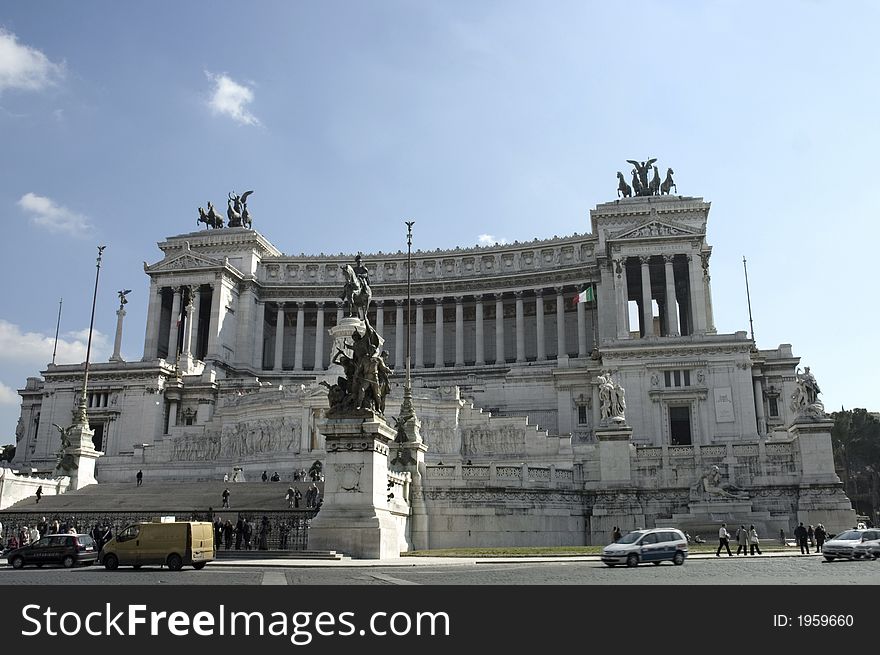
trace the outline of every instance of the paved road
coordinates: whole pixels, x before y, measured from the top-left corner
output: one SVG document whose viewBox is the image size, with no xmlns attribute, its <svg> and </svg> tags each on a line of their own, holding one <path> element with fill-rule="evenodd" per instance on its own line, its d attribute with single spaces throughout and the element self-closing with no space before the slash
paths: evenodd
<svg viewBox="0 0 880 655">
<path fill-rule="evenodd" d="M 682 567 L 666 563 L 659 566 L 643 565 L 631 570 L 625 567 L 609 568 L 594 560 L 540 561 L 525 560 L 482 562 L 446 560 L 441 563 L 399 560 L 392 565 L 359 562 L 347 564 L 336 562 L 326 565 L 241 564 L 230 562 L 214 562 L 200 572 L 189 569 L 174 573 L 161 568 L 126 569 L 110 572 L 100 567 L 88 567 L 69 570 L 47 567 L 41 569 L 29 568 L 20 571 L 0 567 L 0 585 L 45 584 L 101 585 L 110 584 L 161 585 L 414 585 L 543 585 L 628 585 L 632 584 L 671 585 L 767 584 L 782 585 L 880 585 L 880 561 L 826 562 L 819 556 L 787 556 L 783 557 L 727 558 L 691 558 Z"/>
</svg>

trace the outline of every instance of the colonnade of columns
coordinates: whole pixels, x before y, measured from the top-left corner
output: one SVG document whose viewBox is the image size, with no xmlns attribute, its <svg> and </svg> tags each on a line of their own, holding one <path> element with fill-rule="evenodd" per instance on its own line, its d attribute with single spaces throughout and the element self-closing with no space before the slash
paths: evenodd
<svg viewBox="0 0 880 655">
<path fill-rule="evenodd" d="M 557 359 L 569 355 L 566 334 L 566 309 L 580 289 L 556 287 L 551 291 L 544 289 L 498 293 L 492 297 L 481 294 L 432 299 L 413 298 L 412 352 L 414 369 L 475 365 L 522 363 L 532 360 L 543 361 L 549 360 L 545 324 L 545 303 L 548 293 L 555 293 L 556 345 Z M 256 319 L 252 366 L 257 370 L 294 371 L 326 370 L 331 354 L 325 352 L 326 312 L 327 303 L 323 301 L 258 301 L 254 314 Z M 373 302 L 375 309 L 374 326 L 381 335 L 394 338 L 383 347 L 393 351 L 392 363 L 396 369 L 405 366 L 406 299 L 378 299 Z M 495 360 L 486 357 L 486 305 L 493 301 L 495 310 Z M 583 305 L 577 308 L 577 357 L 587 356 L 587 316 Z M 505 309 L 514 304 L 513 339 L 505 337 L 511 325 L 505 325 Z M 304 344 L 314 338 L 314 357 L 306 363 Z M 425 316 L 426 309 L 434 309 L 433 330 L 429 332 Z M 433 336 L 433 361 L 426 350 L 426 336 Z M 344 306 L 336 304 L 336 322 L 344 316 Z M 465 306 L 474 308 L 466 324 Z M 293 358 L 291 362 L 289 341 L 295 339 Z M 507 352 L 507 341 L 515 343 L 513 352 Z M 527 303 L 534 303 L 534 311 L 526 311 Z M 271 315 L 276 312 L 275 326 L 271 327 Z M 390 307 L 395 309 L 386 317 L 385 311 Z M 295 312 L 296 321 L 290 320 Z"/>
<path fill-rule="evenodd" d="M 686 334 L 715 332 L 709 285 L 708 253 L 690 254 L 679 253 L 653 256 L 622 256 L 611 261 L 617 316 L 617 338 L 629 338 L 631 330 L 628 303 L 631 299 L 639 301 L 640 333 L 642 337 L 665 336 L 677 336 Z M 660 334 L 656 333 L 652 301 L 657 301 L 660 311 Z M 631 289 L 636 289 L 634 298 L 629 297 Z M 630 279 L 636 274 L 638 279 Z"/>
</svg>

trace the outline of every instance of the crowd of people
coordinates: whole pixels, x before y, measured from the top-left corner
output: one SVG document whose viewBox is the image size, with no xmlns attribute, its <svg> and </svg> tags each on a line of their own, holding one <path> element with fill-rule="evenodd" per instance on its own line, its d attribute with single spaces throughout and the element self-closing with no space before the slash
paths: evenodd
<svg viewBox="0 0 880 655">
<path fill-rule="evenodd" d="M 16 525 L 5 529 L 0 521 L 0 541 L 3 553 L 32 544 L 47 535 L 88 533 L 96 543 L 98 550 L 113 537 L 112 527 L 109 522 L 105 521 L 96 522 L 92 529 L 78 523 L 75 517 L 65 518 L 56 516 L 49 520 L 44 516 L 32 524 Z"/>
<path fill-rule="evenodd" d="M 291 548 L 290 538 L 292 533 L 298 533 L 305 529 L 304 519 L 298 517 L 277 519 L 273 522 L 268 516 L 264 515 L 258 520 L 251 516 L 243 513 L 239 513 L 235 522 L 230 519 L 223 519 L 219 516 L 214 516 L 213 523 L 216 550 L 269 550 L 270 546 L 282 550 L 287 550 Z M 277 540 L 277 544 L 273 542 L 273 535 Z"/>
</svg>

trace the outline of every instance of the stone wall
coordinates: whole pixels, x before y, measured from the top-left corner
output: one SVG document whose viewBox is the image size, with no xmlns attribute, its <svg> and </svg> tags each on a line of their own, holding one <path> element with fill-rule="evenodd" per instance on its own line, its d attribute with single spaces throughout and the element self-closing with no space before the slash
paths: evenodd
<svg viewBox="0 0 880 655">
<path fill-rule="evenodd" d="M 24 499 L 34 497 L 38 488 L 42 486 L 42 493 L 47 496 L 61 494 L 68 490 L 70 482 L 70 477 L 47 478 L 23 475 L 9 468 L 0 468 L 0 509 L 4 509 Z"/>
</svg>

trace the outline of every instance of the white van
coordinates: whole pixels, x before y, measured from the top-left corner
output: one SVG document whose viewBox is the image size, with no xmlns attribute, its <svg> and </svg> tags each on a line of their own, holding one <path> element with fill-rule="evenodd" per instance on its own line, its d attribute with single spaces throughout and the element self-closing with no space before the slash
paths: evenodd
<svg viewBox="0 0 880 655">
<path fill-rule="evenodd" d="M 643 562 L 651 562 L 657 566 L 663 561 L 671 561 L 676 565 L 683 565 L 688 553 L 687 539 L 684 534 L 679 530 L 671 528 L 657 528 L 630 532 L 615 543 L 610 544 L 603 549 L 601 559 L 607 566 L 612 567 L 622 563 L 630 567 L 634 567 Z"/>
</svg>

